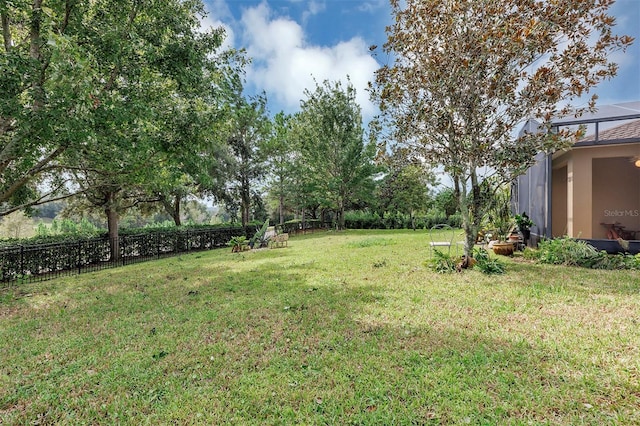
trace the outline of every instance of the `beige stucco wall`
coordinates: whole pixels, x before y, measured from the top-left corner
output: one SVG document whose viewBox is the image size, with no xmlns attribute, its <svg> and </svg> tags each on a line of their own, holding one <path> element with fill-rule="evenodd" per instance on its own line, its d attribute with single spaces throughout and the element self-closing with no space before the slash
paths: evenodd
<svg viewBox="0 0 640 426">
<path fill-rule="evenodd" d="M 612 158 L 594 158 L 592 167 L 593 181 L 592 222 L 593 232 L 593 238 L 607 238 L 607 227 L 601 223 L 619 223 L 628 230 L 640 230 L 640 168 L 635 167 L 628 157 L 614 157 Z"/>
<path fill-rule="evenodd" d="M 563 166 L 553 169 L 552 182 L 552 237 L 560 237 L 567 234 L 567 180 L 567 166 L 565 163 Z"/>
<path fill-rule="evenodd" d="M 625 225 L 627 229 L 640 230 L 640 168 L 636 168 L 630 160 L 636 156 L 640 156 L 640 144 L 628 144 L 624 145 L 610 145 L 599 147 L 590 147 L 576 148 L 554 159 L 554 178 L 555 171 L 566 165 L 566 227 L 568 236 L 584 238 L 606 238 L 606 228 L 599 223 L 604 222 L 619 222 Z M 558 188 L 553 182 L 552 203 L 556 196 L 553 192 L 563 190 L 562 182 L 557 182 Z M 556 235 L 556 219 L 554 215 L 554 225 L 552 232 Z M 558 228 L 563 220 L 561 215 L 558 219 Z M 556 215 L 556 206 L 554 205 L 552 214 Z M 561 203 L 557 208 L 562 209 Z"/>
</svg>

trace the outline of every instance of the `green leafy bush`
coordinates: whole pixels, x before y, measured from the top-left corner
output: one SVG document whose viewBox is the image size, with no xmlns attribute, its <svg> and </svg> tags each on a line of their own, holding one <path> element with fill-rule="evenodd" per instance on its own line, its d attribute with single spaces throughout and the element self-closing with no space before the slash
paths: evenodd
<svg viewBox="0 0 640 426">
<path fill-rule="evenodd" d="M 385 212 L 382 218 L 378 213 L 372 213 L 360 211 L 353 211 L 345 213 L 345 224 L 348 229 L 407 229 L 412 227 L 411 216 L 401 212 Z M 414 217 L 416 229 L 429 229 L 438 224 L 448 224 L 455 228 L 461 227 L 462 220 L 460 214 L 455 214 L 448 216 L 442 211 L 436 209 L 432 209 L 424 214 L 419 214 Z"/>
<path fill-rule="evenodd" d="M 592 267 L 595 269 L 620 270 L 640 270 L 640 255 L 633 256 L 635 255 L 621 253 L 614 255 L 608 255 L 603 252 L 600 252 L 603 254 L 601 260 Z"/>
<path fill-rule="evenodd" d="M 301 231 L 305 230 L 309 230 L 326 229 L 327 224 L 318 219 L 307 219 L 303 222 L 302 220 L 298 219 L 294 219 L 285 222 L 282 226 L 277 225 L 278 233 L 285 233 L 294 234 Z"/>
<path fill-rule="evenodd" d="M 61 219 L 63 220 L 54 219 L 49 226 L 40 222 L 36 229 L 36 237 L 48 237 L 62 235 L 69 236 L 90 238 L 98 236 L 102 233 L 104 233 L 104 229 L 100 229 L 85 218 L 83 218 L 78 222 L 68 219 Z"/>
<path fill-rule="evenodd" d="M 478 249 L 474 249 L 474 253 L 473 255 L 476 262 L 474 267 L 484 273 L 489 275 L 496 274 L 503 274 L 505 271 L 505 264 L 497 258 L 492 258 L 487 251 L 483 247 Z"/>
<path fill-rule="evenodd" d="M 434 248 L 433 252 L 433 256 L 426 261 L 426 266 L 438 273 L 448 273 L 455 272 L 456 270 L 457 259 L 452 256 Z"/>
<path fill-rule="evenodd" d="M 544 240 L 539 243 L 538 248 L 531 257 L 534 257 L 540 263 L 583 267 L 595 269 L 640 269 L 640 257 L 627 254 L 610 255 L 603 251 L 599 251 L 587 242 L 566 237 L 549 240 Z"/>
<path fill-rule="evenodd" d="M 573 266 L 591 267 L 596 264 L 602 262 L 602 257 L 607 255 L 598 251 L 597 249 L 586 242 L 577 240 L 567 237 L 545 240 L 539 243 L 538 248 L 537 259 L 540 263 Z"/>
<path fill-rule="evenodd" d="M 349 229 L 378 229 L 382 228 L 382 220 L 380 216 L 376 213 L 372 213 L 360 211 L 354 211 L 350 212 L 345 212 L 345 226 Z"/>
<path fill-rule="evenodd" d="M 248 242 L 246 236 L 233 236 L 227 243 L 228 246 L 232 247 L 232 252 L 238 252 L 245 251 L 248 247 Z"/>
</svg>

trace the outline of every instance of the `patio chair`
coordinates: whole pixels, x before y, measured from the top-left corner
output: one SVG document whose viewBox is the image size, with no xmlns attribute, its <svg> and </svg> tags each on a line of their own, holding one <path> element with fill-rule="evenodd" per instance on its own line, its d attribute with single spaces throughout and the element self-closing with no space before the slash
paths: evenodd
<svg viewBox="0 0 640 426">
<path fill-rule="evenodd" d="M 455 231 L 450 225 L 446 224 L 437 224 L 430 229 L 430 247 L 433 255 L 433 251 L 440 248 L 447 248 L 447 254 L 451 256 L 451 247 L 458 244 L 454 243 L 455 235 Z"/>
</svg>

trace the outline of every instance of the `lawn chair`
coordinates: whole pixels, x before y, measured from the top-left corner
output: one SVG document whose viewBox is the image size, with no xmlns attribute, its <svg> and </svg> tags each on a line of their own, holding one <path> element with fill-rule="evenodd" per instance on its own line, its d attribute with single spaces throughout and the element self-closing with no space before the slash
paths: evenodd
<svg viewBox="0 0 640 426">
<path fill-rule="evenodd" d="M 446 224 L 437 224 L 430 229 L 430 246 L 433 256 L 433 251 L 440 248 L 446 248 L 448 255 L 451 255 L 451 247 L 456 243 L 454 242 L 455 236 L 455 231 L 450 225 Z"/>
</svg>

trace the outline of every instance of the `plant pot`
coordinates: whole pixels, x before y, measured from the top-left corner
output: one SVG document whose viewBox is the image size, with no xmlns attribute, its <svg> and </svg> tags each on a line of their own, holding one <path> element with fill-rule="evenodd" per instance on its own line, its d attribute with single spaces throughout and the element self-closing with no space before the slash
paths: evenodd
<svg viewBox="0 0 640 426">
<path fill-rule="evenodd" d="M 495 254 L 509 256 L 513 255 L 515 247 L 514 248 L 514 243 L 510 242 L 495 242 L 493 245 L 493 250 Z"/>
</svg>

